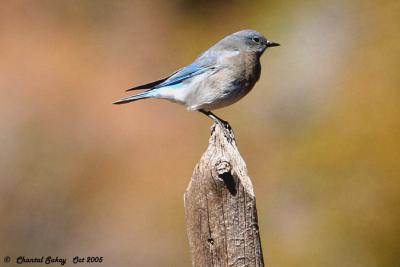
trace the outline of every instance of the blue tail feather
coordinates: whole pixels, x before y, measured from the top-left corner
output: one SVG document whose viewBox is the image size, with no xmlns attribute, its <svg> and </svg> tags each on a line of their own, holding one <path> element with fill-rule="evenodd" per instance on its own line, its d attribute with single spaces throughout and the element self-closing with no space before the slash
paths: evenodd
<svg viewBox="0 0 400 267">
<path fill-rule="evenodd" d="M 145 91 L 147 92 L 140 93 L 135 95 L 120 99 L 120 100 L 113 102 L 113 104 L 123 104 L 128 103 L 142 99 L 150 98 L 151 96 L 151 92 L 149 91 Z"/>
</svg>

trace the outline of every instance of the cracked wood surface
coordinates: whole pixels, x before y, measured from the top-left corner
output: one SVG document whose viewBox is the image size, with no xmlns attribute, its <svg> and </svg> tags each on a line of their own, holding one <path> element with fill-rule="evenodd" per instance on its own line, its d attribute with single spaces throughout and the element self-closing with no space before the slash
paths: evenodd
<svg viewBox="0 0 400 267">
<path fill-rule="evenodd" d="M 230 139 L 225 137 L 223 129 L 218 125 L 214 125 L 207 149 L 196 166 L 189 185 L 184 195 L 186 220 L 190 248 L 192 256 L 192 266 L 229 266 L 240 267 L 264 266 L 257 217 L 256 203 L 253 187 L 244 161 L 238 152 L 232 130 L 228 130 Z"/>
</svg>

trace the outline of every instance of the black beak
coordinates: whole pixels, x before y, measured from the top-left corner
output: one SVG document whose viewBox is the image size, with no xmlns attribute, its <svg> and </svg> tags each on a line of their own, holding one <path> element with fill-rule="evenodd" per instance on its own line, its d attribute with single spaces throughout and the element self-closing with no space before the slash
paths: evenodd
<svg viewBox="0 0 400 267">
<path fill-rule="evenodd" d="M 267 45 L 265 46 L 270 47 L 280 46 L 280 44 L 278 43 L 273 42 L 269 41 L 267 41 Z"/>
</svg>

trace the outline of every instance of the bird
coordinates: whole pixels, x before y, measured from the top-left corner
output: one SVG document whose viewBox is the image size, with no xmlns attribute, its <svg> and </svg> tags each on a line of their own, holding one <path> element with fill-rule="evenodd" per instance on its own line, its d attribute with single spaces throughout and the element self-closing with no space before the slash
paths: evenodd
<svg viewBox="0 0 400 267">
<path fill-rule="evenodd" d="M 223 128 L 227 127 L 228 123 L 210 111 L 228 106 L 236 102 L 249 93 L 259 79 L 261 72 L 260 58 L 266 49 L 272 47 L 280 46 L 280 44 L 270 41 L 260 33 L 254 30 L 240 30 L 225 37 L 203 53 L 189 65 L 178 70 L 164 78 L 128 89 L 127 91 L 146 89 L 140 93 L 123 98 L 112 103 L 119 105 L 150 98 L 161 99 L 165 99 L 186 106 L 188 111 L 198 111 L 206 115 Z"/>
</svg>

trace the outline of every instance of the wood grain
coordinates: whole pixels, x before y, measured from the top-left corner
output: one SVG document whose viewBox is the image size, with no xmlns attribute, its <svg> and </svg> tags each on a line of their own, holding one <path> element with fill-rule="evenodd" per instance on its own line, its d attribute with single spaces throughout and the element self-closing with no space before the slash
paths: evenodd
<svg viewBox="0 0 400 267">
<path fill-rule="evenodd" d="M 257 216 L 256 201 L 252 184 L 247 172 L 246 164 L 239 153 L 232 130 L 223 129 L 218 125 L 214 125 L 207 149 L 196 166 L 189 185 L 184 195 L 187 230 L 192 257 L 192 266 L 214 266 L 264 266 Z"/>
</svg>

